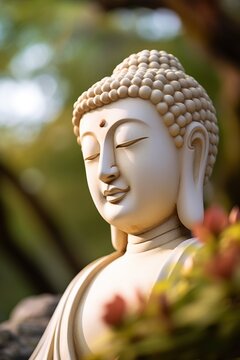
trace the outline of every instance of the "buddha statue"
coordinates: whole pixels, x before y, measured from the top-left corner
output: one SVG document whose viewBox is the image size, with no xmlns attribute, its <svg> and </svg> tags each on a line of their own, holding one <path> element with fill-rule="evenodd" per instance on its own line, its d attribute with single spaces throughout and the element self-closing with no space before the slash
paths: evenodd
<svg viewBox="0 0 240 360">
<path fill-rule="evenodd" d="M 74 132 L 81 147 L 84 159 L 89 190 L 97 209 L 103 218 L 110 224 L 112 241 L 115 252 L 90 264 L 77 275 L 67 288 L 39 344 L 31 357 L 32 360 L 55 359 L 74 360 L 101 349 L 101 343 L 98 339 L 109 331 L 102 320 L 104 305 L 117 294 L 124 297 L 130 309 L 136 304 L 137 290 L 149 298 L 156 281 L 169 277 L 176 271 L 179 263 L 184 264 L 190 256 L 190 250 L 198 246 L 198 241 L 190 236 L 191 225 L 203 218 L 203 186 L 211 174 L 217 153 L 218 131 L 215 109 L 204 89 L 191 77 L 187 75 L 176 57 L 163 51 L 151 50 L 144 50 L 127 58 L 117 66 L 110 77 L 105 77 L 81 95 L 74 105 L 73 118 Z"/>
</svg>

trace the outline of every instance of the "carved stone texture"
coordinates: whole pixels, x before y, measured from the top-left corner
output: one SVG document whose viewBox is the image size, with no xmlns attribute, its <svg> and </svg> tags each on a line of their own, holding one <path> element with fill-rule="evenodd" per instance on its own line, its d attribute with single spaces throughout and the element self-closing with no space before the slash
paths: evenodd
<svg viewBox="0 0 240 360">
<path fill-rule="evenodd" d="M 15 308 L 11 314 L 10 319 L 0 325 L 0 360 L 27 360 L 30 356 L 42 335 L 58 303 L 60 297 L 57 295 L 51 295 L 45 294 L 34 297 L 27 298 L 21 301 Z"/>
<path fill-rule="evenodd" d="M 218 136 L 217 120 L 214 107 L 205 90 L 190 76 L 186 74 L 178 59 L 165 51 L 151 50 L 144 50 L 126 58 L 116 67 L 111 76 L 106 77 L 93 85 L 79 97 L 74 106 L 73 117 L 74 132 L 81 146 L 89 189 L 96 207 L 100 214 L 111 227 L 112 243 L 117 252 L 93 262 L 74 278 L 66 290 L 48 328 L 31 357 L 31 360 L 56 359 L 78 360 L 88 354 L 101 352 L 105 346 L 104 339 L 111 339 L 111 328 L 107 327 L 103 320 L 103 310 L 106 303 L 118 294 L 124 298 L 129 309 L 136 308 L 136 289 L 149 298 L 156 282 L 168 278 L 184 266 L 191 255 L 200 245 L 197 239 L 191 238 L 187 229 L 191 230 L 194 223 L 203 220 L 203 182 L 210 176 L 217 152 Z"/>
<path fill-rule="evenodd" d="M 72 119 L 74 130 L 78 142 L 80 145 L 79 127 L 80 121 L 83 115 L 90 111 L 125 98 L 139 98 L 150 101 L 156 108 L 174 141 L 177 148 L 181 148 L 184 143 L 184 136 L 188 125 L 192 122 L 198 122 L 204 125 L 208 132 L 210 141 L 209 146 L 208 161 L 205 174 L 205 182 L 210 177 L 217 153 L 218 137 L 218 130 L 216 112 L 211 100 L 201 85 L 193 78 L 185 73 L 183 68 L 178 59 L 165 51 L 151 50 L 143 50 L 124 59 L 114 70 L 111 76 L 105 77 L 96 83 L 81 95 L 74 105 L 73 117 Z"/>
</svg>

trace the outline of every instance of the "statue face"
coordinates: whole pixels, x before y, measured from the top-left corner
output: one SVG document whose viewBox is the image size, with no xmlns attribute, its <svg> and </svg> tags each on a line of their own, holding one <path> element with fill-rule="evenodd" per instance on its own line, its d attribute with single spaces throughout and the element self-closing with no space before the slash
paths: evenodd
<svg viewBox="0 0 240 360">
<path fill-rule="evenodd" d="M 173 213 L 176 203 L 179 184 L 179 153 L 175 146 L 173 141 L 155 108 L 148 100 L 126 98 L 110 104 L 85 114 L 82 118 L 80 125 L 80 135 L 89 189 L 94 202 L 99 212 L 108 223 L 127 233 L 139 234 L 157 226 Z"/>
</svg>

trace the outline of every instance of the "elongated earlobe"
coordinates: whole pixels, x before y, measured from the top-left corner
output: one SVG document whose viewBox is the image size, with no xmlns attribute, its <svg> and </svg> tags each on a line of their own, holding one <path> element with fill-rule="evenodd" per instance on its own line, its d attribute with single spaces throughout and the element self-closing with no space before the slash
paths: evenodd
<svg viewBox="0 0 240 360">
<path fill-rule="evenodd" d="M 112 244 L 115 249 L 120 252 L 124 252 L 126 250 L 127 242 L 127 234 L 124 232 L 116 228 L 116 227 L 112 225 L 110 226 L 111 230 L 111 234 Z"/>
<path fill-rule="evenodd" d="M 207 131 L 201 123 L 193 122 L 188 126 L 185 135 L 184 144 L 180 151 L 180 170 L 181 168 L 179 191 L 177 202 L 177 210 L 179 218 L 183 225 L 189 229 L 191 229 L 193 224 L 202 220 L 204 212 L 203 201 L 203 187 L 209 147 L 209 139 Z"/>
</svg>

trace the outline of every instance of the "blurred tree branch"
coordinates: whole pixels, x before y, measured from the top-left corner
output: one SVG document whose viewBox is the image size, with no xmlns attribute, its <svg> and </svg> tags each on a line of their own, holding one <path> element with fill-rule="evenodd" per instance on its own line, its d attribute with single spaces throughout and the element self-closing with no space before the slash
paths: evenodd
<svg viewBox="0 0 240 360">
<path fill-rule="evenodd" d="M 24 276 L 30 283 L 39 293 L 44 292 L 53 292 L 54 290 L 52 285 L 48 278 L 44 276 L 35 264 L 35 263 L 32 259 L 28 257 L 22 249 L 17 246 L 13 238 L 10 230 L 7 224 L 7 215 L 5 207 L 1 197 L 0 198 L 0 245 L 6 252 L 13 261 L 20 271 L 23 272 Z"/>
<path fill-rule="evenodd" d="M 85 265 L 83 261 L 77 261 L 67 247 L 67 242 L 57 224 L 37 198 L 31 194 L 25 191 L 17 177 L 6 164 L 0 161 L 0 180 L 2 184 L 4 181 L 8 181 L 21 195 L 24 201 L 30 204 L 31 207 L 37 216 L 38 220 L 49 235 L 50 241 L 58 248 L 66 262 L 68 263 L 70 270 L 71 268 L 75 274 Z M 23 270 L 29 280 L 35 285 L 38 278 L 39 282 L 38 291 L 52 291 L 52 288 L 48 280 L 38 269 L 33 260 L 30 259 L 21 249 L 17 247 L 16 243 L 13 239 L 10 231 L 7 225 L 7 215 L 3 203 L 0 198 L 0 229 L 1 243 L 4 247 L 14 259 L 14 260 Z"/>
<path fill-rule="evenodd" d="M 224 9 L 221 2 L 218 0 L 152 0 L 119 0 L 115 1 L 107 0 L 94 0 L 97 2 L 107 11 L 122 7 L 130 8 L 139 7 L 144 7 L 153 9 L 162 8 L 168 8 L 176 12 L 181 18 L 188 33 L 192 37 L 202 45 L 213 55 L 217 58 L 232 64 L 233 65 L 240 69 L 240 47 L 237 45 L 240 44 L 240 22 L 234 21 Z"/>
</svg>

